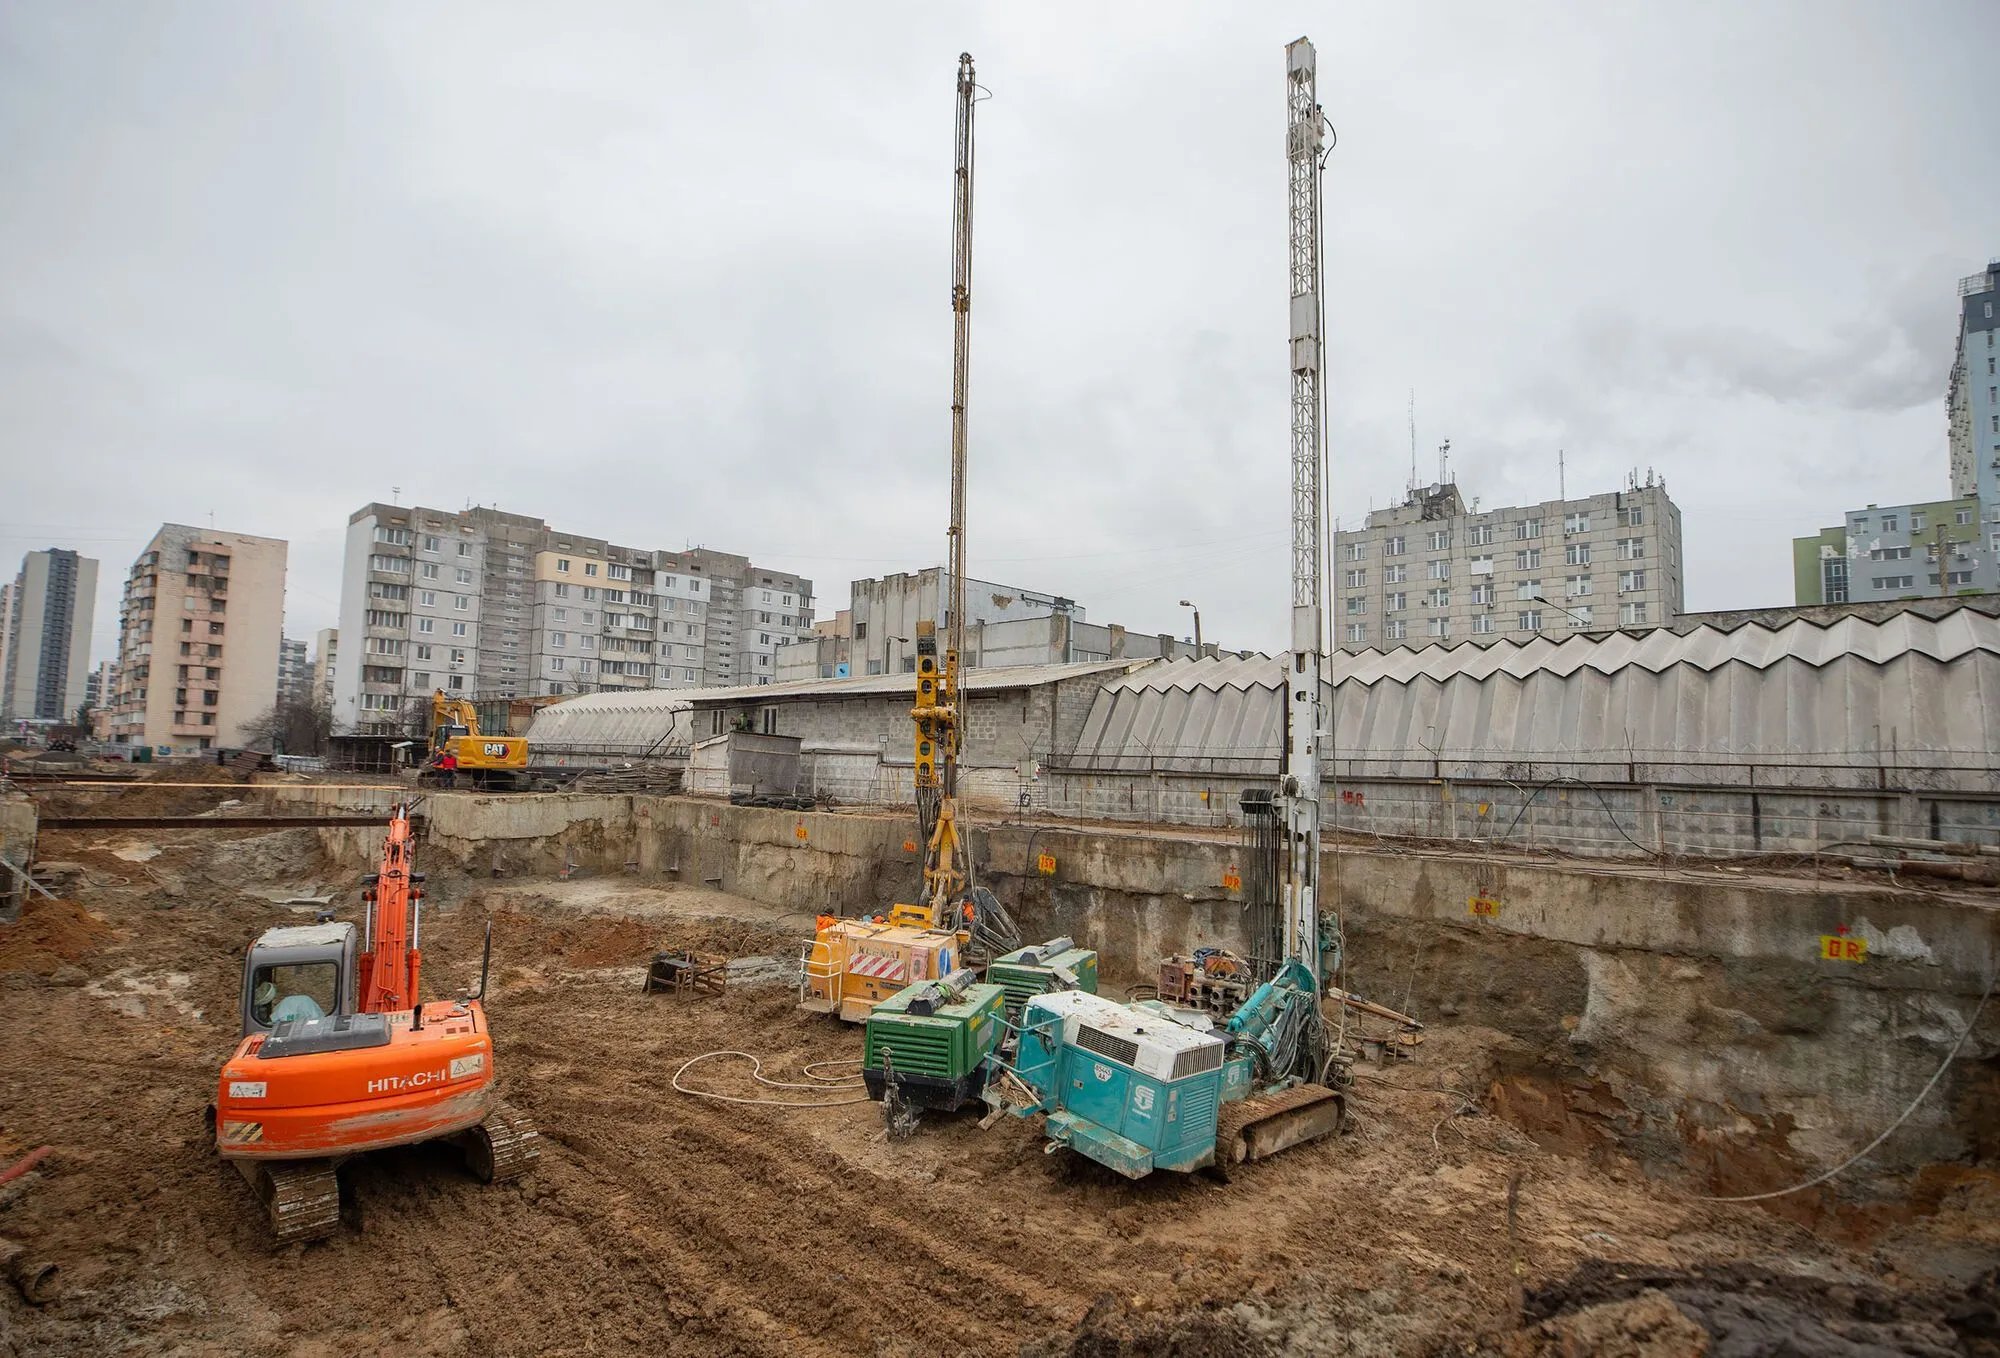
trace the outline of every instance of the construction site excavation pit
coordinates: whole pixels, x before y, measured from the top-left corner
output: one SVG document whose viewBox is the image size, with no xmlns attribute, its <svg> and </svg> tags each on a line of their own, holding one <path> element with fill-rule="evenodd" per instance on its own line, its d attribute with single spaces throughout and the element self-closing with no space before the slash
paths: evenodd
<svg viewBox="0 0 2000 1358">
<path fill-rule="evenodd" d="M 246 1184 L 217 1158 L 202 1117 L 235 1036 L 242 949 L 270 924 L 357 917 L 359 881 L 382 837 L 365 827 L 42 830 L 36 857 L 63 870 L 0 934 L 0 1170 L 50 1148 L 0 1189 L 0 1254 L 55 1267 L 52 1295 L 0 1282 L 0 1354 L 423 1354 L 1987 1354 L 2000 1352 L 1999 1005 L 1965 1033 L 1992 963 L 1992 893 L 1807 879 L 1795 871 L 1584 864 L 1344 845 L 1326 864 L 1343 902 L 1349 988 L 1425 1021 L 1408 1059 L 1359 1063 L 1347 1132 L 1216 1178 L 1158 1173 L 1136 1183 L 1045 1144 L 1030 1122 L 928 1115 L 910 1140 L 886 1139 L 878 1106 L 835 1084 L 823 1095 L 760 1086 L 745 1059 L 703 1061 L 682 1083 L 748 1103 L 676 1093 L 673 1076 L 705 1052 L 748 1051 L 781 1083 L 860 1057 L 860 1031 L 800 1010 L 786 972 L 820 915 L 908 897 L 917 871 L 904 817 L 737 809 L 694 798 L 433 796 L 419 837 L 426 992 L 476 986 L 489 925 L 494 953 L 488 997 L 501 1090 L 540 1127 L 542 1158 L 525 1179 L 482 1187 L 441 1147 L 366 1155 L 341 1169 L 341 1228 L 327 1241 L 274 1248 Z M 981 825 L 974 846 L 986 876 L 1033 937 L 1070 933 L 1100 949 L 1103 993 L 1123 995 L 1161 954 L 1234 940 L 1241 910 L 1224 885 L 1237 848 L 1226 836 L 1070 825 Z M 647 961 L 664 948 L 743 958 L 723 995 L 642 994 Z M 1712 1201 L 1781 1189 L 1836 1166 L 1900 1115 L 1957 1044 L 1955 1061 L 1889 1140 L 1829 1184 L 1758 1202 Z M 1823 935 L 1872 939 L 1871 961 L 1843 965 L 1799 950 Z"/>
</svg>

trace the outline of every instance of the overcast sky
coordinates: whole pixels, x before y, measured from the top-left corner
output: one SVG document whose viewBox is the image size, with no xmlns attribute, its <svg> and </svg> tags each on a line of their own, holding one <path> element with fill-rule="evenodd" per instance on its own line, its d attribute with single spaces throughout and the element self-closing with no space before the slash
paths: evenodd
<svg viewBox="0 0 2000 1358">
<path fill-rule="evenodd" d="M 1489 507 L 1555 497 L 1560 448 L 1571 494 L 1608 490 L 1651 467 L 1683 509 L 1691 609 L 1790 603 L 1789 542 L 1863 503 L 1942 497 L 1956 281 L 2000 251 L 2000 160 L 1993 143 L 2000 5 L 1829 3 L 1214 5 L 141 4 L 0 0 L 0 558 L 59 544 L 103 559 L 96 658 L 113 657 L 118 584 L 163 519 L 289 538 L 288 633 L 334 624 L 342 525 L 366 501 L 497 506 L 635 546 L 708 545 L 813 576 L 822 617 L 845 604 L 849 579 L 941 560 L 949 473 L 951 124 L 956 56 L 969 49 L 993 98 L 979 107 L 969 550 L 974 575 L 1078 598 L 1093 620 L 1187 633 L 1183 596 L 1201 603 L 1209 640 L 1274 649 L 1285 639 L 1288 442 L 1283 44 L 1304 32 L 1319 46 L 1319 95 L 1340 136 L 1326 182 L 1332 511 L 1350 522 L 1401 495 L 1410 475 L 1409 392 L 1425 479 L 1448 436 L 1458 484 Z"/>
</svg>

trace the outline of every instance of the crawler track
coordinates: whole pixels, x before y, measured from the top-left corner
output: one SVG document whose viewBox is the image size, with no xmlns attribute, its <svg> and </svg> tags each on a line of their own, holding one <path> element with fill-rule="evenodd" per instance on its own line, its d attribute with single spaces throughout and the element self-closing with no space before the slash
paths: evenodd
<svg viewBox="0 0 2000 1358">
<path fill-rule="evenodd" d="M 526 1115 L 506 1104 L 499 1102 L 478 1126 L 466 1133 L 465 1143 L 468 1168 L 485 1183 L 494 1183 L 514 1179 L 529 1171 L 540 1157 L 540 1137 L 532 1122 Z"/>
</svg>

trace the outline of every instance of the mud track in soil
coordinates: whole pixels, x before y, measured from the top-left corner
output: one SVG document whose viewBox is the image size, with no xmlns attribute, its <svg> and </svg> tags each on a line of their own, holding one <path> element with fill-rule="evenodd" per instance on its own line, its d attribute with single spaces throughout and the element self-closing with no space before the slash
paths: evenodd
<svg viewBox="0 0 2000 1358">
<path fill-rule="evenodd" d="M 1136 1186 L 1069 1156 L 1048 1157 L 1031 1125 L 934 1118 L 910 1143 L 885 1143 L 873 1104 L 791 1112 L 700 1101 L 670 1091 L 669 1076 L 686 1058 L 721 1047 L 758 1052 L 775 1078 L 794 1078 L 806 1062 L 857 1057 L 858 1033 L 796 1010 L 782 987 L 742 987 L 717 1000 L 641 996 L 640 969 L 656 947 L 784 954 L 810 922 L 708 891 L 595 882 L 492 884 L 436 874 L 423 935 L 428 989 L 444 994 L 476 973 L 484 927 L 493 922 L 496 975 L 491 1005 L 502 1086 L 546 1136 L 540 1168 L 524 1181 L 482 1188 L 443 1150 L 424 1147 L 366 1158 L 343 1169 L 344 1229 L 331 1241 L 273 1251 L 246 1185 L 214 1157 L 198 1121 L 233 1035 L 240 949 L 265 925 L 292 917 L 272 897 L 326 895 L 350 910 L 352 875 L 326 866 L 309 831 L 156 835 L 157 856 L 86 833 L 47 836 L 42 853 L 83 865 L 75 915 L 0 978 L 0 1164 L 44 1142 L 56 1149 L 39 1171 L 0 1191 L 0 1235 L 62 1266 L 62 1298 L 39 1309 L 0 1288 L 0 1354 L 340 1355 L 393 1350 L 410 1354 L 971 1354 L 1556 1353 L 1564 1313 L 1630 1300 L 1626 1290 L 1559 1289 L 1607 1257 L 1670 1281 L 1724 1265 L 1820 1276 L 1862 1294 L 1912 1297 L 1911 1326 L 1949 1302 L 1921 1260 L 1987 1249 L 1996 1191 L 1988 1176 L 1968 1175 L 1932 1216 L 1855 1254 L 1766 1213 L 1697 1203 L 1625 1162 L 1586 1163 L 1544 1150 L 1481 1108 L 1493 1051 L 1509 1040 L 1486 1030 L 1434 1031 L 1416 1063 L 1363 1071 L 1354 1134 L 1248 1167 L 1229 1185 L 1161 1174 Z M 713 1062 L 694 1081 L 726 1093 L 756 1093 L 743 1069 Z M 1523 1177 L 1518 1239 L 1509 1245 L 1505 1203 L 1510 1176 Z M 1520 1328 L 1518 1278 L 1545 1309 Z"/>
</svg>

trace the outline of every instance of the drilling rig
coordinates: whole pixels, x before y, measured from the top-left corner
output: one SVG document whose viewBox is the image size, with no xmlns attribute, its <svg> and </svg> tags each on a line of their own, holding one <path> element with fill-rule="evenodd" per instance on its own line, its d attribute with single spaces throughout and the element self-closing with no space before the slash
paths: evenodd
<svg viewBox="0 0 2000 1358">
<path fill-rule="evenodd" d="M 886 916 L 860 921 L 823 917 L 802 969 L 801 1007 L 860 1022 L 874 1006 L 907 985 L 949 977 L 958 961 L 982 964 L 1021 945 L 1018 930 L 994 894 L 976 883 L 968 844 L 961 836 L 957 810 L 959 756 L 963 741 L 961 665 L 965 633 L 965 531 L 974 168 L 974 112 L 982 95 L 971 54 L 960 54 L 957 77 L 952 287 L 953 343 L 950 514 L 947 536 L 944 647 L 940 654 L 937 624 L 920 620 L 916 632 L 914 783 L 924 861 L 921 900 L 893 905 Z"/>
<path fill-rule="evenodd" d="M 1303 37 L 1286 47 L 1290 224 L 1291 510 L 1290 649 L 1284 663 L 1285 758 L 1272 810 L 1281 833 L 1279 934 L 1274 968 L 1217 1030 L 1209 1018 L 1154 1001 L 1123 1005 L 1081 990 L 1064 990 L 1031 998 L 1023 1008 L 1015 1057 L 993 1069 L 986 1101 L 1017 1116 L 1042 1115 L 1051 1150 L 1063 1144 L 1135 1180 L 1155 1170 L 1226 1169 L 1338 1131 L 1344 1119 L 1344 1097 L 1326 1083 L 1337 1068 L 1320 1009 L 1323 986 L 1319 886 L 1321 831 L 1320 743 L 1332 737 L 1321 690 L 1326 675 L 1323 379 L 1321 273 L 1321 186 L 1326 124 L 1316 96 L 1316 56 Z"/>
</svg>

